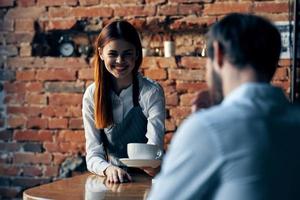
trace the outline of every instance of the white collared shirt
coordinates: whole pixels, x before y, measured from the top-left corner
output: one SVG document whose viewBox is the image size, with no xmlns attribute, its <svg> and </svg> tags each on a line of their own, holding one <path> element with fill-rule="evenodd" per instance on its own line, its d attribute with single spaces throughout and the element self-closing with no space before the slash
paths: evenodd
<svg viewBox="0 0 300 200">
<path fill-rule="evenodd" d="M 148 122 L 146 136 L 148 140 L 147 144 L 156 144 L 163 150 L 163 142 L 165 130 L 165 101 L 163 89 L 155 82 L 138 74 L 138 77 L 140 94 L 139 97 L 139 103 Z M 86 90 L 83 97 L 83 103 L 82 114 L 85 132 L 86 144 L 86 155 L 87 167 L 90 172 L 102 175 L 104 170 L 110 165 L 105 158 L 105 151 L 100 136 L 100 131 L 95 127 L 94 118 L 94 93 L 95 85 L 93 82 Z M 133 107 L 132 94 L 132 84 L 131 86 L 121 91 L 119 96 L 112 92 L 111 95 L 113 111 L 113 119 L 115 123 L 119 124 Z M 110 128 L 105 128 L 104 131 L 108 132 Z"/>
</svg>

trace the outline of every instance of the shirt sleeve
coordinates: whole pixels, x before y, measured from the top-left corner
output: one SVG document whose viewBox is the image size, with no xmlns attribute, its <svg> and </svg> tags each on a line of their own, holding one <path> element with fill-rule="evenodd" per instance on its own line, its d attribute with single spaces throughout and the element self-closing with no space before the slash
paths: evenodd
<svg viewBox="0 0 300 200">
<path fill-rule="evenodd" d="M 160 200 L 177 199 L 206 199 L 207 197 L 208 191 L 218 178 L 217 174 L 222 162 L 220 152 L 217 147 L 217 144 L 211 130 L 201 125 L 202 120 L 200 120 L 194 115 L 186 120 L 175 135 L 172 141 L 169 149 L 163 161 L 161 172 L 155 177 L 155 181 L 147 199 L 153 200 L 160 199 Z"/>
<path fill-rule="evenodd" d="M 165 119 L 166 115 L 165 110 L 165 99 L 163 90 L 161 86 L 157 85 L 154 89 L 149 92 L 149 94 L 146 99 L 147 111 L 148 111 L 147 120 L 148 121 L 147 125 L 147 129 L 146 136 L 148 139 L 148 144 L 154 144 L 158 145 L 162 150 L 163 148 L 164 141 L 165 125 Z"/>
<path fill-rule="evenodd" d="M 83 97 L 83 101 L 82 114 L 84 128 L 85 132 L 86 146 L 86 155 L 87 169 L 91 172 L 100 175 L 104 175 L 104 171 L 110 164 L 106 161 L 105 156 L 105 152 L 99 129 L 95 128 L 94 111 L 93 94 L 92 89 L 90 86 L 86 91 Z"/>
</svg>

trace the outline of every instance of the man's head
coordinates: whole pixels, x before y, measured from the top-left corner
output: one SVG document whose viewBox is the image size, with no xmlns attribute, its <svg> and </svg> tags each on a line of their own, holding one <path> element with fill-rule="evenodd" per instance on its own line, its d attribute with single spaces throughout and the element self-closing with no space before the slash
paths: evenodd
<svg viewBox="0 0 300 200">
<path fill-rule="evenodd" d="M 267 20 L 261 17 L 247 14 L 239 14 L 235 13 L 227 16 L 212 26 L 207 35 L 207 48 L 208 53 L 207 70 L 208 83 L 211 89 L 218 93 L 222 93 L 222 85 L 224 77 L 224 74 L 218 73 L 218 68 L 221 68 L 225 61 L 231 65 L 235 69 L 241 71 L 247 69 L 251 69 L 254 73 L 256 82 L 270 82 L 273 76 L 277 66 L 281 49 L 281 41 L 280 34 L 274 25 L 273 25 Z"/>
</svg>

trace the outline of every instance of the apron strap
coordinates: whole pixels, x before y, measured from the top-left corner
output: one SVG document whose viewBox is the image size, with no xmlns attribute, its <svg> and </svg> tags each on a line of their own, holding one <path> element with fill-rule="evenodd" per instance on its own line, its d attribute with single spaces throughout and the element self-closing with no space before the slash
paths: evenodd
<svg viewBox="0 0 300 200">
<path fill-rule="evenodd" d="M 137 74 L 133 74 L 133 91 L 132 93 L 133 97 L 132 95 L 133 103 L 134 107 L 136 107 L 140 106 L 139 101 L 139 83 L 138 79 Z"/>
</svg>

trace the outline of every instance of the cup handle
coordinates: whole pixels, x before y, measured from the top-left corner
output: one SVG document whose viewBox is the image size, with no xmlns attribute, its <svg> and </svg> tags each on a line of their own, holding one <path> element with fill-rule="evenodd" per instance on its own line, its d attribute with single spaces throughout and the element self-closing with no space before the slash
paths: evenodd
<svg viewBox="0 0 300 200">
<path fill-rule="evenodd" d="M 156 158 L 154 159 L 161 159 L 163 154 L 163 151 L 160 149 L 158 149 Z"/>
</svg>

